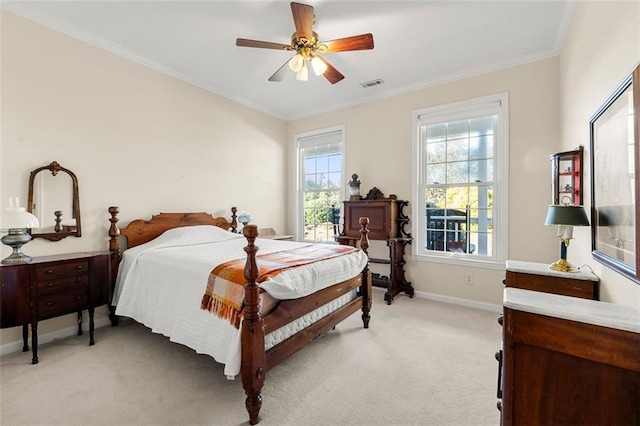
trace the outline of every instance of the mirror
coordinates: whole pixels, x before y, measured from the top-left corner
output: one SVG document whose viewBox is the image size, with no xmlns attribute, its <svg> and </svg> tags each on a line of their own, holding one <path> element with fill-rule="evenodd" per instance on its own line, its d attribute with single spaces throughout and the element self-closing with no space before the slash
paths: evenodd
<svg viewBox="0 0 640 426">
<path fill-rule="evenodd" d="M 33 170 L 30 174 L 27 210 L 36 216 L 40 222 L 41 228 L 31 230 L 31 237 L 36 238 L 41 238 L 51 241 L 58 241 L 68 236 L 81 237 L 81 227 L 78 182 L 75 174 L 62 166 L 54 160 L 51 164 Z"/>
</svg>

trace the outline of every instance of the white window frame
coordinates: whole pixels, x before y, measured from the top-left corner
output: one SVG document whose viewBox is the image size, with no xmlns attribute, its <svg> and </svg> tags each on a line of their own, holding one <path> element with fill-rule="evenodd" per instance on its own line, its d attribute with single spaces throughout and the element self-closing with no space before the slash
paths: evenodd
<svg viewBox="0 0 640 426">
<path fill-rule="evenodd" d="M 414 238 L 412 245 L 412 259 L 420 261 L 428 261 L 463 266 L 475 266 L 496 269 L 504 269 L 508 250 L 508 226 L 509 126 L 509 95 L 507 91 L 498 94 L 426 108 L 414 111 L 412 125 L 413 148 L 412 191 L 415 202 L 412 203 L 412 230 Z M 423 182 L 424 160 L 421 144 L 421 126 L 470 118 L 485 114 L 494 114 L 497 107 L 497 120 L 494 131 L 494 151 L 493 243 L 496 253 L 492 256 L 482 256 L 464 253 L 429 250 L 425 248 L 426 231 L 425 216 L 425 194 Z"/>
<path fill-rule="evenodd" d="M 294 228 L 294 240 L 299 241 L 303 241 L 304 235 L 304 198 L 302 195 L 304 180 L 301 153 L 300 147 L 314 146 L 308 143 L 315 139 L 319 140 L 324 136 L 339 132 L 341 136 L 341 181 L 340 196 L 341 200 L 345 199 L 346 188 L 345 173 L 345 125 L 340 125 L 297 134 L 293 136 L 294 152 L 294 165 L 293 170 L 295 171 L 294 188 L 293 218 Z M 340 207 L 342 211 L 342 205 Z"/>
</svg>

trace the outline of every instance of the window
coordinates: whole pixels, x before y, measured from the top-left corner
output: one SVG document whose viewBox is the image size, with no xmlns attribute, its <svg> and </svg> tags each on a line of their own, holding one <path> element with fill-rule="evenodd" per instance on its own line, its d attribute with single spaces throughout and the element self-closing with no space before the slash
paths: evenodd
<svg viewBox="0 0 640 426">
<path fill-rule="evenodd" d="M 297 185 L 295 206 L 295 235 L 297 241 L 326 242 L 334 242 L 334 235 L 338 235 L 341 203 L 343 199 L 344 166 L 344 148 L 343 139 L 344 129 L 340 127 L 295 136 L 296 152 Z"/>
<path fill-rule="evenodd" d="M 414 258 L 466 265 L 473 263 L 490 267 L 503 267 L 506 256 L 508 149 L 508 93 L 414 111 L 414 176 L 413 233 L 415 240 L 413 247 Z"/>
</svg>

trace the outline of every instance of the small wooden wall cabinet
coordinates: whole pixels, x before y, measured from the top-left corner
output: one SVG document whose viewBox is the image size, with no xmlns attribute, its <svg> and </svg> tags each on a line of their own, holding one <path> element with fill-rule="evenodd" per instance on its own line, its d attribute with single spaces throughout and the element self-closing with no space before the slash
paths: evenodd
<svg viewBox="0 0 640 426">
<path fill-rule="evenodd" d="M 504 288 L 503 348 L 502 425 L 640 425 L 640 311 L 634 308 L 602 302 L 514 288 Z"/>
<path fill-rule="evenodd" d="M 78 335 L 82 335 L 82 310 L 88 310 L 89 316 L 90 345 L 94 345 L 94 308 L 109 303 L 110 293 L 110 252 L 85 252 L 32 258 L 32 263 L 18 264 L 0 264 L 0 328 L 23 326 L 23 351 L 28 351 L 28 324 L 31 324 L 32 350 L 32 364 L 38 363 L 38 336 L 37 329 L 39 321 L 76 312 L 78 316 Z"/>
</svg>

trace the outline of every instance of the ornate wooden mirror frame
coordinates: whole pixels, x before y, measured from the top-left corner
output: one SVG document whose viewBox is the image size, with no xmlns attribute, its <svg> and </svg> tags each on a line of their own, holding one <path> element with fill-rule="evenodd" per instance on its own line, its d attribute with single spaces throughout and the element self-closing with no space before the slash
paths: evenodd
<svg viewBox="0 0 640 426">
<path fill-rule="evenodd" d="M 41 224 L 47 223 L 42 217 L 41 209 L 34 203 L 34 187 L 36 176 L 41 172 L 49 170 L 54 178 L 61 171 L 69 175 L 72 183 L 71 218 L 75 220 L 75 223 L 68 225 L 63 224 L 62 214 L 68 215 L 68 212 L 64 212 L 60 210 L 52 211 L 51 214 L 52 221 L 55 223 L 53 227 L 53 232 L 39 232 L 39 229 L 30 230 L 32 238 L 42 238 L 51 241 L 58 241 L 68 236 L 81 237 L 81 223 L 79 197 L 78 181 L 76 175 L 71 171 L 61 166 L 57 161 L 54 161 L 47 166 L 40 167 L 30 172 L 27 211 L 36 214 L 39 218 Z M 45 188 L 40 188 L 41 191 L 45 191 Z M 34 213 L 35 210 L 38 214 Z"/>
</svg>

